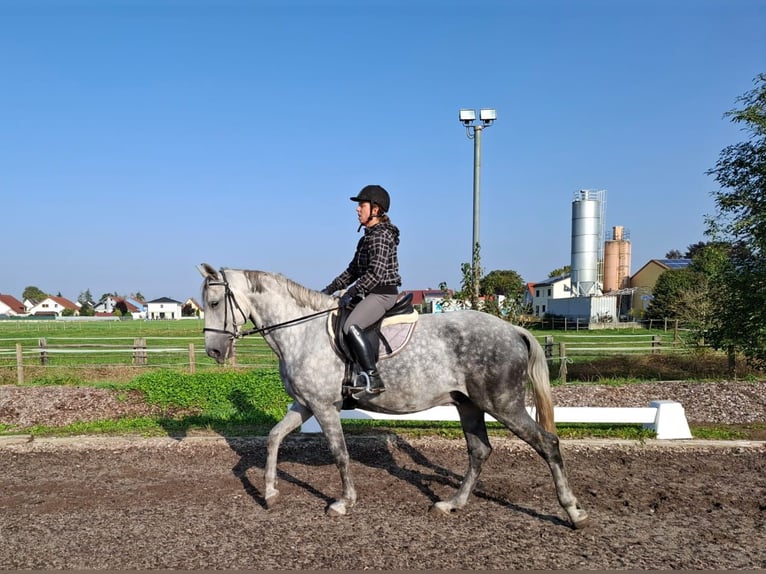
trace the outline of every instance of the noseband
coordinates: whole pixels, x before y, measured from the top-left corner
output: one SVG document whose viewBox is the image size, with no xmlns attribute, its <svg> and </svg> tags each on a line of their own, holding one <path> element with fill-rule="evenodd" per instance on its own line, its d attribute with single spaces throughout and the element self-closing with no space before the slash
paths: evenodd
<svg viewBox="0 0 766 574">
<path fill-rule="evenodd" d="M 203 328 L 203 332 L 212 332 L 226 334 L 233 339 L 238 339 L 253 334 L 264 334 L 268 331 L 295 324 L 311 319 L 318 316 L 327 314 L 340 308 L 335 307 L 273 325 L 241 331 L 235 320 L 235 309 L 241 314 L 244 320 L 243 324 L 247 322 L 248 318 L 237 302 L 235 297 L 226 279 L 224 270 L 220 269 L 221 281 L 208 281 L 207 286 L 224 286 L 224 320 L 223 329 Z M 226 328 L 230 307 L 231 309 L 233 331 L 227 330 Z"/>
</svg>

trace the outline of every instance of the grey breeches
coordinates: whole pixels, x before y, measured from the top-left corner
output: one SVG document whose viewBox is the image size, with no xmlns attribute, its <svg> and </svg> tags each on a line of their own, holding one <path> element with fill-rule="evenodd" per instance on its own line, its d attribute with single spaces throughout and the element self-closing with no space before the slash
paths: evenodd
<svg viewBox="0 0 766 574">
<path fill-rule="evenodd" d="M 343 327 L 343 332 L 346 336 L 351 325 L 356 325 L 363 330 L 378 321 L 387 311 L 393 307 L 398 298 L 398 294 L 367 294 L 356 306 L 350 314 Z"/>
</svg>

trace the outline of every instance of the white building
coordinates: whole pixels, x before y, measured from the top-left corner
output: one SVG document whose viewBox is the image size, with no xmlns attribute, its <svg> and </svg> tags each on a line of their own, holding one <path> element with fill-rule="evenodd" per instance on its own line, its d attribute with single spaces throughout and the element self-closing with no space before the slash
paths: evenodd
<svg viewBox="0 0 766 574">
<path fill-rule="evenodd" d="M 163 297 L 147 302 L 146 306 L 147 319 L 155 320 L 168 319 L 180 319 L 182 316 L 182 311 L 183 303 L 180 302 L 167 297 Z"/>
<path fill-rule="evenodd" d="M 571 298 L 571 280 L 570 275 L 566 274 L 551 278 L 546 281 L 533 284 L 532 303 L 533 314 L 538 317 L 542 317 L 549 313 L 550 301 L 554 299 Z"/>
</svg>

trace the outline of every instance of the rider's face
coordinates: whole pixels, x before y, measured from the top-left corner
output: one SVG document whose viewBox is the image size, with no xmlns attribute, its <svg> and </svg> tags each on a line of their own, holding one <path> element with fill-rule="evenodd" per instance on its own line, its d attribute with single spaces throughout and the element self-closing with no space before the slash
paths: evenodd
<svg viewBox="0 0 766 574">
<path fill-rule="evenodd" d="M 363 224 L 363 225 L 367 225 L 370 218 L 371 213 L 372 209 L 372 204 L 369 202 L 358 202 L 356 210 L 359 222 Z"/>
</svg>

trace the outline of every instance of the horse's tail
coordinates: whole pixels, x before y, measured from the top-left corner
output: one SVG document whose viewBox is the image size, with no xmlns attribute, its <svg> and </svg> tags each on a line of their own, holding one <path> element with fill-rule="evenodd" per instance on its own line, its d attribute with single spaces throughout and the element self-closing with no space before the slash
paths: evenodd
<svg viewBox="0 0 766 574">
<path fill-rule="evenodd" d="M 532 386 L 536 417 L 536 421 L 547 431 L 556 434 L 556 428 L 554 420 L 554 409 L 550 385 L 548 365 L 543 348 L 534 336 L 524 328 L 517 327 L 529 350 L 528 367 L 528 375 Z"/>
</svg>

